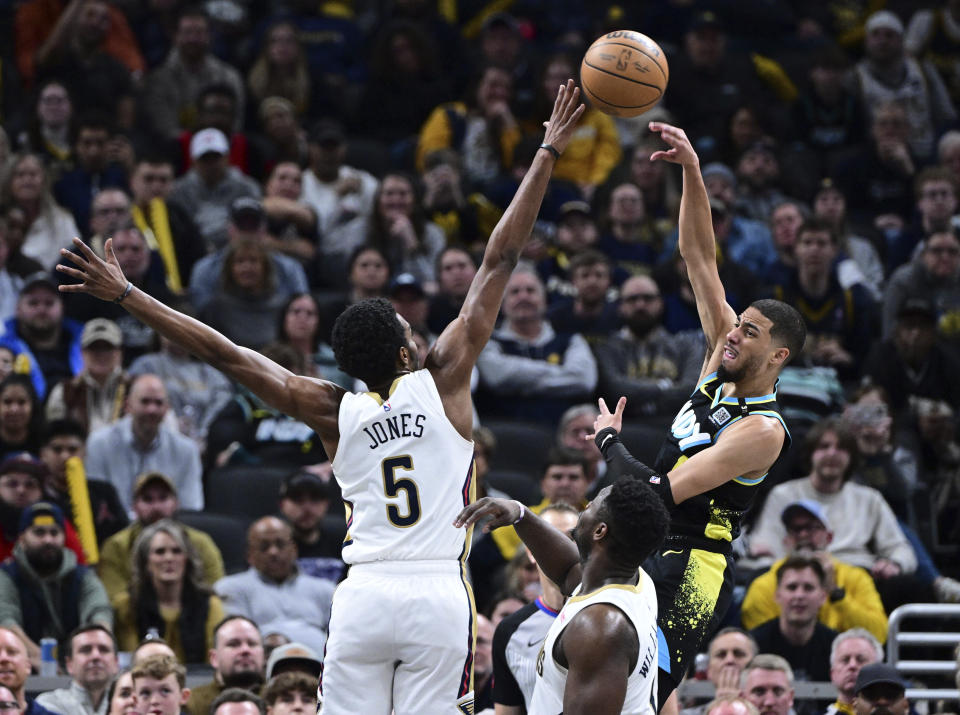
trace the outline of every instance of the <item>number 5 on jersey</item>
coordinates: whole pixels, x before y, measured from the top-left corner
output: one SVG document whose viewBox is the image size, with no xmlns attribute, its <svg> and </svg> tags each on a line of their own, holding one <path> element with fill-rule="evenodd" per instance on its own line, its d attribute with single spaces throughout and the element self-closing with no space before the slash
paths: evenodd
<svg viewBox="0 0 960 715">
<path fill-rule="evenodd" d="M 416 483 L 408 477 L 395 478 L 397 470 L 412 471 L 413 467 L 412 458 L 408 455 L 396 456 L 382 460 L 382 469 L 384 485 L 384 491 L 387 498 L 396 499 L 403 491 L 407 502 L 407 514 L 402 514 L 397 505 L 391 504 L 386 505 L 387 517 L 390 523 L 400 528 L 406 528 L 414 525 L 419 521 L 421 514 L 420 499 Z"/>
</svg>

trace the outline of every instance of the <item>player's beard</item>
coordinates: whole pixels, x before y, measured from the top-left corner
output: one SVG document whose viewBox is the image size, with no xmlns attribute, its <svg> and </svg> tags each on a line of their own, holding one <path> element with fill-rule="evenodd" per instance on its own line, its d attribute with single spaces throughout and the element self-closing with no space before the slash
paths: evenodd
<svg viewBox="0 0 960 715">
<path fill-rule="evenodd" d="M 584 534 L 579 523 L 572 531 L 573 538 L 577 546 L 581 563 L 585 563 L 589 557 L 592 549 L 592 541 L 589 537 L 589 534 Z"/>
<path fill-rule="evenodd" d="M 746 377 L 756 372 L 758 366 L 759 360 L 755 358 L 751 358 L 742 362 L 740 367 L 732 370 L 728 368 L 721 362 L 717 370 L 717 375 L 721 382 L 737 383 L 741 381 Z"/>
</svg>

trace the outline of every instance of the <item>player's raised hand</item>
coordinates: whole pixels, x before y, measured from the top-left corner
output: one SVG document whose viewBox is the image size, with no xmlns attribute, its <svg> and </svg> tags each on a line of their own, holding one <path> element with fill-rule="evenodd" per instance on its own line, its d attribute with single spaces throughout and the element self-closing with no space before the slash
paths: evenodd
<svg viewBox="0 0 960 715">
<path fill-rule="evenodd" d="M 520 517 L 522 513 L 522 506 L 518 501 L 485 497 L 467 506 L 461 511 L 453 522 L 453 526 L 467 528 L 482 519 L 490 519 L 482 528 L 483 533 L 487 533 L 494 529 L 502 526 L 514 524 Z"/>
<path fill-rule="evenodd" d="M 90 247 L 78 238 L 74 238 L 73 243 L 79 253 L 61 249 L 60 254 L 77 267 L 58 264 L 56 270 L 80 281 L 79 283 L 59 285 L 59 291 L 67 293 L 87 293 L 103 300 L 112 301 L 123 295 L 128 283 L 112 249 L 112 239 L 107 239 L 104 249 L 107 260 L 105 261 L 97 256 Z"/>
<path fill-rule="evenodd" d="M 684 131 L 675 126 L 659 122 L 649 122 L 649 129 L 660 134 L 663 141 L 669 145 L 670 149 L 654 152 L 650 157 L 650 161 L 663 160 L 685 166 L 695 166 L 699 165 L 699 159 Z"/>
<path fill-rule="evenodd" d="M 594 434 L 586 435 L 585 439 L 594 440 L 597 433 L 604 429 L 610 427 L 614 428 L 619 433 L 622 429 L 622 422 L 623 414 L 627 400 L 625 396 L 619 398 L 613 414 L 610 412 L 603 398 L 599 398 L 598 405 L 600 413 L 594 423 Z"/>
<path fill-rule="evenodd" d="M 585 110 L 585 104 L 579 103 L 580 91 L 571 78 L 566 84 L 560 86 L 550 119 L 544 125 L 546 129 L 544 139 L 544 143 L 552 145 L 560 154 L 564 151 L 570 140 L 578 122 Z"/>
</svg>

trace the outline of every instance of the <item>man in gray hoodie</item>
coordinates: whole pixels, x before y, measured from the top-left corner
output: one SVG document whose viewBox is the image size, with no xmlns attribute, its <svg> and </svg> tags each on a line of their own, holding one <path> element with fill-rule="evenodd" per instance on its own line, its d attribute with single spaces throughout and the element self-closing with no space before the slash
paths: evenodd
<svg viewBox="0 0 960 715">
<path fill-rule="evenodd" d="M 51 503 L 40 501 L 26 508 L 21 516 L 18 540 L 11 559 L 0 566 L 0 625 L 21 632 L 31 655 L 39 652 L 38 642 L 43 638 L 50 637 L 65 645 L 67 636 L 80 625 L 100 622 L 112 631 L 113 615 L 105 589 L 93 571 L 77 563 L 75 552 L 64 548 L 64 516 L 60 508 Z"/>
</svg>

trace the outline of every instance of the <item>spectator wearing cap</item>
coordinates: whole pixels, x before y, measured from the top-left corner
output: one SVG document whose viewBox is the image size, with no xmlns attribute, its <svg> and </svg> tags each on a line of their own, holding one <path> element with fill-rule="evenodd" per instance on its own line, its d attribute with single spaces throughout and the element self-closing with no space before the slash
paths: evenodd
<svg viewBox="0 0 960 715">
<path fill-rule="evenodd" d="M 50 474 L 42 461 L 36 459 L 27 452 L 13 455 L 0 462 L 0 563 L 12 555 L 19 533 L 19 522 L 25 508 L 42 499 L 44 495 L 44 483 Z M 85 563 L 85 555 L 76 532 L 69 520 L 65 520 L 65 546 L 75 554 L 78 563 Z"/>
<path fill-rule="evenodd" d="M 870 240 L 854 233 L 848 222 L 846 197 L 832 178 L 823 178 L 820 183 L 814 196 L 812 207 L 814 216 L 827 222 L 839 236 L 841 252 L 837 266 L 838 280 L 845 289 L 858 282 L 870 290 L 871 295 L 877 302 L 882 299 L 885 276 L 884 265 L 876 248 Z M 802 217 L 796 225 L 797 230 L 804 220 Z M 787 199 L 787 204 L 796 202 Z"/>
<path fill-rule="evenodd" d="M 556 331 L 567 333 L 580 333 L 593 346 L 600 344 L 614 333 L 621 325 L 617 303 L 611 296 L 616 293 L 612 283 L 612 266 L 608 256 L 597 250 L 589 248 L 577 253 L 570 259 L 568 270 L 573 291 L 573 296 L 558 299 L 549 309 L 547 317 Z"/>
<path fill-rule="evenodd" d="M 861 668 L 856 680 L 853 707 L 855 715 L 877 715 L 883 711 L 891 715 L 905 715 L 911 709 L 905 693 L 906 683 L 894 667 L 884 663 L 872 663 Z"/>
<path fill-rule="evenodd" d="M 626 280 L 621 288 L 618 313 L 624 325 L 618 332 L 596 346 L 595 351 L 599 372 L 599 393 L 610 401 L 626 395 L 628 415 L 673 414 L 689 394 L 691 387 L 696 384 L 702 364 L 701 356 L 705 349 L 701 330 L 670 334 L 663 325 L 664 301 L 656 281 L 651 276 L 634 276 Z"/>
<path fill-rule="evenodd" d="M 284 674 L 296 673 L 310 675 L 316 683 L 322 672 L 322 660 L 314 649 L 302 643 L 294 641 L 274 648 L 270 655 L 266 665 L 266 679 L 270 681 Z M 314 689 L 314 701 L 316 694 Z"/>
<path fill-rule="evenodd" d="M 882 645 L 870 632 L 862 628 L 853 628 L 842 632 L 835 638 L 831 648 L 831 665 L 830 678 L 837 691 L 837 700 L 827 708 L 825 715 L 853 715 L 853 701 L 856 695 L 855 688 L 860 669 L 870 664 L 881 662 L 884 656 Z"/>
<path fill-rule="evenodd" d="M 908 298 L 897 307 L 896 317 L 891 336 L 873 344 L 864 366 L 864 380 L 870 384 L 881 386 L 889 397 L 893 410 L 898 413 L 907 408 L 914 398 L 944 399 L 951 405 L 960 405 L 960 359 L 937 332 L 936 313 L 933 303 L 928 298 Z"/>
<path fill-rule="evenodd" d="M 865 26 L 864 57 L 855 67 L 854 77 L 864 104 L 872 114 L 881 105 L 888 102 L 901 102 L 907 111 L 910 149 L 923 160 L 933 158 L 936 135 L 940 129 L 956 120 L 957 114 L 943 81 L 932 64 L 907 55 L 904 48 L 904 27 L 899 18 L 888 10 L 879 10 L 868 18 Z"/>
<path fill-rule="evenodd" d="M 214 670 L 212 680 L 208 683 L 192 688 L 185 710 L 192 715 L 207 715 L 211 710 L 211 705 L 225 690 L 233 688 L 256 693 L 264 682 L 264 650 L 261 632 L 255 623 L 241 615 L 226 616 L 215 628 L 208 661 Z"/>
<path fill-rule="evenodd" d="M 59 506 L 69 516 L 74 518 L 74 493 L 68 484 L 67 475 L 68 459 L 75 458 L 82 461 L 85 456 L 85 443 L 87 432 L 78 422 L 70 419 L 59 419 L 48 422 L 43 431 L 39 456 L 47 470 L 43 483 L 45 498 Z M 96 477 L 88 478 L 83 475 L 97 542 L 101 543 L 128 525 L 129 521 L 125 510 L 113 485 Z"/>
<path fill-rule="evenodd" d="M 194 218 L 202 237 L 208 248 L 217 249 L 222 247 L 228 240 L 227 223 L 231 204 L 238 198 L 259 198 L 261 193 L 258 183 L 228 164 L 229 143 L 226 136 L 220 129 L 208 128 L 196 132 L 190 140 L 189 151 L 193 163 L 189 171 L 176 181 L 169 197 L 169 201 L 176 203 Z"/>
<path fill-rule="evenodd" d="M 28 649 L 33 651 L 42 638 L 50 637 L 65 645 L 67 638 L 78 626 L 96 622 L 113 629 L 113 614 L 105 589 L 93 570 L 78 564 L 74 553 L 64 547 L 65 523 L 63 512 L 54 503 L 37 502 L 25 509 L 21 517 L 18 540 L 11 559 L 0 565 L 0 626 L 18 629 L 26 636 Z"/>
<path fill-rule="evenodd" d="M 0 339 L 0 346 L 8 347 L 17 356 L 23 355 L 29 362 L 30 376 L 39 399 L 45 398 L 49 390 L 62 379 L 73 377 L 82 370 L 83 362 L 80 340 L 83 325 L 64 316 L 64 304 L 56 284 L 47 273 L 34 273 L 25 279 L 18 298 L 15 316 L 4 322 L 4 332 Z"/>
<path fill-rule="evenodd" d="M 789 556 L 800 554 L 819 559 L 825 574 L 827 599 L 820 609 L 818 616 L 819 622 L 838 632 L 857 627 L 866 629 L 881 642 L 885 641 L 887 632 L 887 617 L 879 594 L 869 573 L 865 569 L 842 562 L 830 554 L 829 546 L 834 537 L 823 506 L 815 500 L 799 500 L 785 506 L 781 516 L 786 532 L 784 543 L 788 556 L 775 562 L 770 569 L 752 581 L 744 599 L 741 615 L 744 628 L 752 629 L 767 621 L 780 616 L 781 606 L 774 598 L 777 580 L 777 570 Z"/>
<path fill-rule="evenodd" d="M 175 481 L 182 508 L 199 510 L 203 508 L 202 471 L 198 447 L 192 440 L 167 426 L 164 421 L 169 406 L 165 388 L 159 376 L 144 374 L 132 380 L 126 400 L 126 416 L 88 436 L 85 465 L 88 473 L 107 480 L 114 485 L 127 511 L 132 511 L 133 492 L 138 476 L 146 471 L 158 471 L 171 476 Z"/>
<path fill-rule="evenodd" d="M 237 198 L 230 204 L 229 219 L 226 225 L 226 234 L 230 241 L 214 253 L 203 258 L 195 264 L 190 277 L 189 291 L 192 304 L 198 310 L 203 311 L 215 295 L 230 246 L 235 243 L 254 241 L 267 247 L 275 278 L 274 286 L 285 298 L 297 293 L 308 292 L 309 288 L 303 267 L 297 259 L 269 249 L 270 242 L 267 230 L 267 215 L 260 201 L 254 197 L 245 196 Z"/>
<path fill-rule="evenodd" d="M 750 551 L 754 556 L 769 556 L 768 563 L 787 555 L 786 528 L 781 517 L 787 505 L 802 500 L 812 500 L 819 503 L 835 535 L 826 548 L 837 560 L 869 570 L 876 581 L 914 572 L 917 566 L 917 557 L 903 534 L 891 509 L 877 490 L 854 482 L 849 478 L 856 468 L 858 453 L 855 438 L 838 418 L 827 418 L 814 425 L 806 435 L 805 452 L 809 459 L 810 471 L 805 477 L 788 481 L 774 487 L 770 492 L 749 538 Z"/>
<path fill-rule="evenodd" d="M 114 422 L 122 416 L 127 388 L 128 378 L 122 368 L 123 355 L 121 331 L 115 322 L 104 318 L 95 318 L 86 323 L 81 334 L 81 351 L 84 367 L 75 377 L 60 382 L 53 389 L 48 398 L 45 410 L 47 420 L 69 418 L 78 422 L 86 431 L 91 432 Z"/>
<path fill-rule="evenodd" d="M 163 473 L 154 471 L 139 475 L 134 488 L 133 507 L 135 518 L 131 524 L 106 540 L 101 547 L 98 573 L 111 600 L 126 590 L 131 579 L 133 547 L 138 537 L 144 528 L 162 519 L 174 519 L 180 504 L 175 485 L 171 479 Z M 202 581 L 211 584 L 224 576 L 224 568 L 222 555 L 210 536 L 203 531 L 181 524 L 190 543 L 200 560 Z"/>
<path fill-rule="evenodd" d="M 262 632 L 280 632 L 309 646 L 321 654 L 327 638 L 327 628 L 334 586 L 330 581 L 304 574 L 296 564 L 297 550 L 290 525 L 275 517 L 263 517 L 252 524 L 248 532 L 248 562 L 251 566 L 247 571 L 220 579 L 213 587 L 222 599 L 227 613 L 242 615 L 258 623 Z"/>
<path fill-rule="evenodd" d="M 890 277 L 885 292 L 883 304 L 883 334 L 886 339 L 892 335 L 896 317 L 901 307 L 910 299 L 920 299 L 929 302 L 933 306 L 939 334 L 955 343 L 960 339 L 960 235 L 953 229 L 934 233 L 924 240 L 918 254 L 911 262 L 900 267 Z"/>
<path fill-rule="evenodd" d="M 744 267 L 757 277 L 764 276 L 778 260 L 778 248 L 765 221 L 760 221 L 740 215 L 736 209 L 739 183 L 732 169 L 724 164 L 714 161 L 703 168 L 704 182 L 711 200 L 711 208 L 715 237 L 721 252 L 720 258 L 727 259 Z M 678 233 L 674 232 L 666 242 L 660 259 L 664 260 L 673 256 L 677 245 Z M 776 204 L 771 202 L 771 212 Z"/>
<path fill-rule="evenodd" d="M 264 688 L 262 696 L 268 707 L 268 711 L 271 715 L 304 714 L 314 711 L 317 706 L 316 688 L 317 678 L 299 671 L 281 673 L 268 681 Z"/>
<path fill-rule="evenodd" d="M 554 238 L 547 247 L 547 258 L 538 262 L 537 269 L 547 292 L 548 304 L 552 305 L 562 298 L 574 296 L 574 289 L 571 282 L 570 263 L 574 256 L 597 245 L 599 235 L 597 226 L 589 203 L 581 200 L 567 201 L 560 206 Z"/>
<path fill-rule="evenodd" d="M 312 207 L 317 217 L 319 233 L 323 236 L 334 228 L 359 216 L 368 217 L 372 213 L 379 180 L 368 172 L 345 164 L 347 149 L 347 139 L 341 125 L 333 119 L 319 121 L 312 129 L 308 138 L 309 168 L 304 171 L 301 199 Z"/>
<path fill-rule="evenodd" d="M 326 519 L 330 503 L 331 491 L 336 491 L 329 475 L 325 478 L 310 470 L 299 470 L 288 475 L 281 484 L 279 500 L 279 513 L 290 523 L 297 550 L 297 565 L 303 573 L 338 583 L 342 578 L 345 566 L 341 556 L 342 543 L 346 530 L 342 519 Z"/>
<path fill-rule="evenodd" d="M 819 610 L 828 598 L 826 590 L 826 576 L 818 558 L 796 555 L 787 558 L 776 571 L 776 588 L 773 596 L 781 611 L 778 616 L 749 631 L 756 641 L 759 652 L 776 654 L 786 659 L 790 664 L 797 680 L 821 682 L 829 679 L 830 648 L 837 632 L 821 624 L 818 619 Z"/>
<path fill-rule="evenodd" d="M 516 16 L 504 11 L 498 11 L 486 16 L 480 28 L 478 48 L 479 52 L 478 65 L 500 67 L 510 72 L 511 79 L 515 89 L 517 106 L 521 109 L 520 114 L 525 116 L 533 103 L 536 83 L 535 69 L 528 45 L 524 38 L 524 31 Z"/>
<path fill-rule="evenodd" d="M 152 129 L 161 139 L 172 140 L 177 138 L 184 129 L 193 129 L 198 109 L 197 101 L 202 88 L 214 83 L 226 83 L 234 89 L 240 105 L 238 116 L 242 116 L 242 108 L 244 92 L 242 79 L 234 68 L 214 56 L 210 51 L 211 40 L 210 21 L 203 11 L 188 9 L 179 16 L 173 38 L 173 46 L 163 64 L 150 75 L 145 83 L 146 94 L 143 100 L 144 116 L 148 118 Z"/>
<path fill-rule="evenodd" d="M 397 313 L 409 323 L 413 331 L 421 333 L 426 337 L 428 344 L 432 344 L 434 336 L 430 334 L 427 324 L 429 309 L 429 300 L 421 282 L 413 273 L 400 273 L 391 280 L 389 287 L 388 296 Z"/>
<path fill-rule="evenodd" d="M 477 360 L 481 387 L 477 394 L 477 409 L 485 416 L 498 415 L 554 423 L 566 408 L 593 397 L 597 379 L 596 362 L 587 342 L 581 334 L 556 332 L 546 319 L 546 297 L 543 285 L 532 266 L 520 265 L 513 273 L 507 283 L 503 305 L 504 323 L 494 333 Z"/>
</svg>

